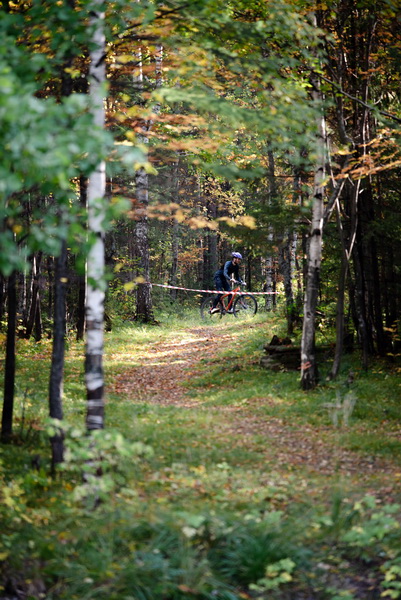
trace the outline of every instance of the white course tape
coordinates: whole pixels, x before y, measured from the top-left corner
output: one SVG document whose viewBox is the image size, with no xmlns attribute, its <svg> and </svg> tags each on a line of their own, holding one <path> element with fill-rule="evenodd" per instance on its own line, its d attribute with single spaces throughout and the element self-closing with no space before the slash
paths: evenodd
<svg viewBox="0 0 401 600">
<path fill-rule="evenodd" d="M 145 284 L 164 288 L 188 291 L 203 293 L 220 294 L 226 294 L 231 292 L 229 291 L 205 290 L 199 289 L 186 288 L 164 284 L 159 284 L 147 282 L 142 283 Z M 248 293 L 252 295 L 267 295 L 278 294 L 281 292 L 256 292 L 250 291 L 248 292 L 244 291 L 242 292 L 238 291 L 237 294 L 244 294 Z M 232 290 L 230 291 L 235 293 Z"/>
</svg>

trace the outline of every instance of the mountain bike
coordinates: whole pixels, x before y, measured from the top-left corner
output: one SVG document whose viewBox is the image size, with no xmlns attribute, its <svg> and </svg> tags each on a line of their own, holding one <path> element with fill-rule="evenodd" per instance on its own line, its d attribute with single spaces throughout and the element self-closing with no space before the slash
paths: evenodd
<svg viewBox="0 0 401 600">
<path fill-rule="evenodd" d="M 215 308 L 219 309 L 212 312 L 215 295 L 205 298 L 202 303 L 200 310 L 202 319 L 216 320 L 220 319 L 226 314 L 233 314 L 236 318 L 243 319 L 253 316 L 257 313 L 258 305 L 255 297 L 249 293 L 240 292 L 240 284 L 239 286 L 228 292 L 219 295 L 219 302 Z"/>
</svg>

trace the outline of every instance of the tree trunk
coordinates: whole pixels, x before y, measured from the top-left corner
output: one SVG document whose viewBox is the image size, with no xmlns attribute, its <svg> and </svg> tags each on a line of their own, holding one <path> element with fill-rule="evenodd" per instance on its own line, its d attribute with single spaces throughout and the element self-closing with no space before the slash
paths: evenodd
<svg viewBox="0 0 401 600">
<path fill-rule="evenodd" d="M 274 272 L 273 259 L 270 254 L 266 257 L 265 264 L 265 273 L 266 271 L 265 280 L 265 291 L 269 293 L 265 297 L 265 307 L 268 312 L 273 309 L 274 303 L 274 299 L 275 295 L 271 293 L 274 291 Z M 269 236 L 272 234 L 268 234 Z"/>
<path fill-rule="evenodd" d="M 55 265 L 54 292 L 54 313 L 53 336 L 52 356 L 49 386 L 49 411 L 50 417 L 61 421 L 63 417 L 62 401 L 63 395 L 64 360 L 65 350 L 66 314 L 67 263 L 67 249 L 66 242 L 63 240 L 60 256 L 56 258 Z M 61 428 L 58 433 L 51 437 L 52 459 L 52 472 L 54 473 L 56 465 L 63 461 L 64 448 L 63 441 L 63 433 Z"/>
<path fill-rule="evenodd" d="M 353 261 L 355 276 L 355 308 L 356 312 L 358 336 L 362 352 L 362 365 L 364 370 L 368 370 L 369 360 L 369 356 L 373 350 L 369 342 L 371 338 L 368 331 L 368 327 L 366 311 L 366 293 L 360 254 L 358 251 L 358 245 L 355 243 L 353 254 Z"/>
<path fill-rule="evenodd" d="M 48 281 L 48 294 L 47 307 L 46 311 L 48 320 L 51 321 L 53 313 L 53 305 L 54 299 L 53 297 L 54 287 L 53 283 L 54 279 L 54 257 L 48 257 L 46 262 L 46 266 Z"/>
<path fill-rule="evenodd" d="M 390 247 L 385 249 L 383 271 L 384 269 L 384 296 L 386 303 L 386 326 L 390 328 L 394 328 L 398 317 L 398 305 L 399 301 L 397 291 L 397 276 L 395 270 L 394 254 L 393 249 Z"/>
<path fill-rule="evenodd" d="M 137 223 L 135 230 L 135 256 L 137 264 L 138 274 L 144 280 L 141 284 L 137 286 L 136 295 L 136 307 L 135 320 L 143 322 L 154 322 L 150 282 L 150 265 L 149 246 L 148 223 L 147 210 L 149 202 L 149 177 L 146 171 L 141 168 L 136 173 L 135 179 L 137 200 L 142 209 L 142 213 Z M 155 73 L 156 87 L 160 87 L 163 83 L 162 76 L 163 47 L 158 44 L 155 57 Z M 137 58 L 138 72 L 136 79 L 138 88 L 142 90 L 143 84 L 142 57 L 142 49 L 138 48 Z M 153 122 L 149 120 L 142 125 L 142 133 L 140 137 L 143 144 L 148 144 L 148 139 L 147 135 L 152 127 Z M 153 112 L 157 114 L 160 110 L 160 105 L 153 107 Z"/>
<path fill-rule="evenodd" d="M 320 279 L 320 270 L 322 254 L 323 222 L 324 205 L 323 203 L 325 172 L 325 158 L 326 132 L 324 115 L 321 105 L 321 94 L 318 81 L 316 77 L 312 82 L 313 89 L 312 96 L 320 112 L 317 122 L 317 166 L 315 175 L 313 205 L 308 254 L 308 266 L 306 287 L 304 303 L 304 313 L 301 346 L 301 385 L 304 390 L 314 388 L 318 382 L 318 370 L 315 353 L 315 318 L 318 299 Z"/>
<path fill-rule="evenodd" d="M 39 292 L 38 297 L 36 315 L 35 320 L 35 324 L 34 333 L 35 341 L 39 342 L 42 339 L 43 335 L 43 324 L 42 317 L 41 300 L 41 296 Z"/>
<path fill-rule="evenodd" d="M 86 320 L 87 326 L 85 368 L 85 379 L 87 395 L 87 407 L 86 426 L 88 431 L 104 428 L 104 388 L 103 365 L 104 313 L 104 273 L 105 267 L 104 234 L 103 222 L 104 218 L 105 174 L 105 164 L 102 160 L 89 178 L 88 187 L 88 229 L 95 237 L 95 241 L 88 254 L 87 267 L 87 281 Z M 94 27 L 93 40 L 93 48 L 90 54 L 89 78 L 90 82 L 89 94 L 90 94 L 95 126 L 104 129 L 105 117 L 103 98 L 103 87 L 106 75 L 104 58 L 105 54 L 104 15 L 101 11 L 103 6 L 102 0 L 96 0 L 96 5 L 99 9 L 92 12 L 91 22 Z"/>
<path fill-rule="evenodd" d="M 13 413 L 15 385 L 15 351 L 17 298 L 16 295 L 16 274 L 14 271 L 8 278 L 7 292 L 8 304 L 7 335 L 6 346 L 5 368 L 4 377 L 4 394 L 2 418 L 1 440 L 6 442 L 10 440 L 12 434 L 13 424 Z"/>
<path fill-rule="evenodd" d="M 293 234 L 289 234 L 285 243 L 281 246 L 279 254 L 279 270 L 283 277 L 286 303 L 287 333 L 291 335 L 294 329 L 295 305 L 293 290 L 293 267 L 294 263 L 293 250 Z"/>
<path fill-rule="evenodd" d="M 6 300 L 5 285 L 5 280 L 4 276 L 0 273 L 0 323 L 3 319 L 3 317 L 5 313 L 5 304 Z"/>
<path fill-rule="evenodd" d="M 77 315 L 76 329 L 77 329 L 76 337 L 77 341 L 84 339 L 85 327 L 85 313 L 86 291 L 86 274 L 78 274 L 78 292 Z M 82 207 L 87 209 L 87 179 L 81 175 L 80 180 L 80 202 Z"/>
<path fill-rule="evenodd" d="M 145 170 L 141 168 L 135 173 L 136 189 L 136 193 L 137 199 L 143 211 L 136 225 L 135 232 L 135 255 L 137 266 L 137 274 L 143 281 L 137 286 L 136 295 L 136 308 L 135 319 L 145 323 L 154 321 L 151 292 L 150 279 L 150 264 L 149 249 L 148 226 L 148 218 L 146 213 L 148 206 L 148 175 Z"/>
<path fill-rule="evenodd" d="M 179 241 L 179 224 L 176 218 L 173 218 L 172 237 L 171 251 L 172 257 L 170 273 L 169 281 L 172 286 L 177 286 L 178 261 Z M 170 289 L 170 296 L 172 300 L 176 300 L 177 296 L 177 289 Z"/>
<path fill-rule="evenodd" d="M 203 239 L 203 253 L 202 276 L 203 286 L 212 289 L 214 286 L 214 275 L 219 266 L 218 247 L 218 241 L 217 234 L 209 229 L 207 229 Z M 213 220 L 217 219 L 217 207 L 216 202 L 209 188 L 209 181 L 206 177 L 203 181 L 201 193 L 201 204 L 206 213 L 206 218 Z"/>
<path fill-rule="evenodd" d="M 27 319 L 28 290 L 28 285 L 26 273 L 17 273 L 16 278 L 16 285 L 18 289 L 17 304 L 17 315 L 19 315 L 22 323 L 25 323 Z"/>
<path fill-rule="evenodd" d="M 29 313 L 26 325 L 25 334 L 25 338 L 29 339 L 32 334 L 33 329 L 35 325 L 39 301 L 39 281 L 41 273 L 41 268 L 42 252 L 39 252 L 38 255 L 33 257 L 32 266 L 32 275 L 31 298 Z"/>
<path fill-rule="evenodd" d="M 265 302 L 266 310 L 271 310 L 273 307 L 273 301 L 274 295 L 272 294 L 274 285 L 273 272 L 273 259 L 270 253 L 266 257 L 266 275 L 265 284 L 266 292 L 270 292 L 270 295 L 266 295 Z M 274 155 L 271 149 L 268 149 L 267 153 L 268 159 L 268 175 L 269 187 L 268 202 L 270 206 L 276 200 L 277 192 L 275 174 L 275 170 Z M 267 239 L 269 248 L 273 245 L 274 237 L 273 229 L 269 226 L 269 231 L 267 235 Z"/>
<path fill-rule="evenodd" d="M 345 300 L 346 283 L 348 272 L 348 257 L 347 250 L 345 245 L 346 243 L 342 227 L 340 209 L 337 201 L 337 223 L 340 236 L 342 251 L 337 297 L 336 316 L 336 339 L 335 354 L 331 371 L 330 372 L 330 378 L 333 379 L 338 375 L 340 367 L 343 350 L 345 330 L 345 320 L 344 316 Z"/>
</svg>

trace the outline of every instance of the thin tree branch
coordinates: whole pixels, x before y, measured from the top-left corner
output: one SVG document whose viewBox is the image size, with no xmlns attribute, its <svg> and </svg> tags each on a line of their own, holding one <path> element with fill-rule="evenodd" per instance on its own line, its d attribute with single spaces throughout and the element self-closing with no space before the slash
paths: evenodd
<svg viewBox="0 0 401 600">
<path fill-rule="evenodd" d="M 332 192 L 324 211 L 323 220 L 325 226 L 330 218 L 335 206 L 338 199 L 341 193 L 346 179 L 345 178 L 339 181 Z"/>
<path fill-rule="evenodd" d="M 380 114 L 389 118 L 396 121 L 396 122 L 401 123 L 401 118 L 398 117 L 386 111 L 381 110 L 350 94 L 344 91 L 340 85 L 333 81 L 327 78 L 323 75 L 319 73 L 319 74 L 314 72 L 318 77 L 336 89 L 343 95 L 358 103 L 368 109 L 372 111 L 376 111 L 380 113 Z"/>
</svg>

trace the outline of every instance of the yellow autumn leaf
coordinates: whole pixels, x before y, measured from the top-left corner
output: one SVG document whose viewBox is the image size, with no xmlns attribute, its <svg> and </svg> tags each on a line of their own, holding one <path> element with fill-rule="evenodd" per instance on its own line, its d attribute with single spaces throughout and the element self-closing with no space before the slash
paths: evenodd
<svg viewBox="0 0 401 600">
<path fill-rule="evenodd" d="M 256 223 L 254 217 L 253 217 L 249 215 L 243 215 L 238 220 L 240 224 L 251 229 L 256 229 Z"/>
<path fill-rule="evenodd" d="M 63 70 L 70 75 L 72 79 L 76 79 L 76 78 L 80 77 L 81 73 L 78 69 L 68 67 Z"/>
<path fill-rule="evenodd" d="M 130 291 L 135 287 L 135 283 L 133 282 L 126 282 L 123 287 L 125 292 L 129 292 Z"/>
<path fill-rule="evenodd" d="M 123 54 L 116 56 L 115 61 L 122 64 L 125 64 L 133 60 L 133 58 L 131 54 Z"/>
<path fill-rule="evenodd" d="M 183 211 L 180 209 L 179 209 L 175 211 L 174 217 L 178 223 L 182 223 L 185 219 L 185 215 Z"/>
</svg>

